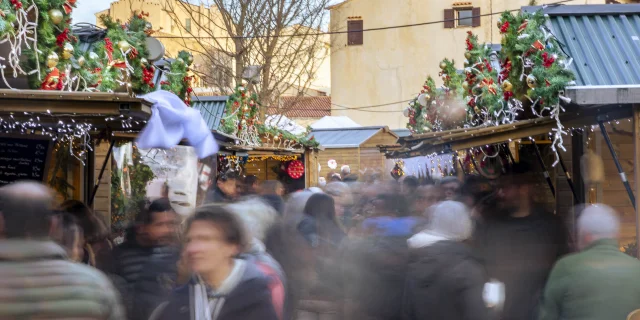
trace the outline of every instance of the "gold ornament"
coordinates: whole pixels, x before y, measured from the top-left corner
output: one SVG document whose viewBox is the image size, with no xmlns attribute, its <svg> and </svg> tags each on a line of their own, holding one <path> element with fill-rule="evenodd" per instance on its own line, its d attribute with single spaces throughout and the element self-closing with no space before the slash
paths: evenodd
<svg viewBox="0 0 640 320">
<path fill-rule="evenodd" d="M 468 90 L 469 88 L 469 83 L 466 81 L 465 80 L 462 84 L 462 88 L 465 90 Z"/>
<path fill-rule="evenodd" d="M 147 63 L 148 65 L 148 60 L 145 58 L 141 58 L 140 62 L 141 64 L 141 66 L 146 67 Z"/>
<path fill-rule="evenodd" d="M 243 111 L 244 112 L 248 112 L 250 110 L 248 106 L 246 104 L 245 107 L 244 105 L 242 109 Z"/>
<path fill-rule="evenodd" d="M 241 122 L 242 126 L 245 126 L 247 122 L 245 119 L 242 119 Z"/>
<path fill-rule="evenodd" d="M 274 136 L 273 140 L 275 141 L 273 142 L 277 142 L 281 139 L 280 138 L 277 134 L 276 136 Z"/>
<path fill-rule="evenodd" d="M 54 51 L 47 56 L 47 62 L 46 60 L 47 66 L 48 68 L 52 68 L 56 67 L 59 61 L 59 57 L 58 56 Z"/>
<path fill-rule="evenodd" d="M 85 56 L 80 56 L 77 61 L 79 66 L 81 67 L 85 64 L 86 60 L 84 57 Z"/>
<path fill-rule="evenodd" d="M 424 96 L 424 97 L 426 101 L 431 100 L 431 96 L 430 95 L 425 93 Z"/>
<path fill-rule="evenodd" d="M 68 42 L 64 45 L 63 49 L 62 58 L 66 60 L 70 59 L 73 55 L 74 49 L 72 44 Z"/>
<path fill-rule="evenodd" d="M 526 82 L 530 89 L 531 87 L 532 89 L 537 87 L 537 80 L 535 76 L 531 74 L 527 76 L 526 81 Z"/>
<path fill-rule="evenodd" d="M 472 55 L 471 52 L 467 51 L 466 53 L 465 51 L 465 57 L 467 60 L 471 59 Z"/>
<path fill-rule="evenodd" d="M 440 66 L 440 68 L 444 70 L 447 66 L 446 62 L 442 61 L 439 66 Z"/>
<path fill-rule="evenodd" d="M 474 111 L 476 114 L 480 114 L 481 112 L 481 110 L 476 106 L 475 108 L 474 106 Z"/>
<path fill-rule="evenodd" d="M 64 17 L 64 16 L 61 10 L 56 9 L 52 9 L 47 12 L 52 23 L 56 25 L 60 24 L 63 21 Z"/>
<path fill-rule="evenodd" d="M 122 40 L 118 42 L 118 48 L 122 50 L 123 52 L 127 52 L 131 47 L 131 46 L 126 40 Z"/>
<path fill-rule="evenodd" d="M 508 80 L 504 80 L 502 83 L 502 87 L 503 91 L 508 92 L 512 92 L 513 88 L 513 87 L 512 83 Z"/>
</svg>

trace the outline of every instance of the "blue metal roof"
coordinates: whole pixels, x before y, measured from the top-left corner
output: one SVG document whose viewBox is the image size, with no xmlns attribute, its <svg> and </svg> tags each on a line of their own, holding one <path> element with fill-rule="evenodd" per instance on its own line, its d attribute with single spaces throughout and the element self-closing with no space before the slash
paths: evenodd
<svg viewBox="0 0 640 320">
<path fill-rule="evenodd" d="M 411 135 L 411 131 L 408 129 L 393 129 L 395 130 L 391 130 L 399 137 L 404 137 L 409 136 Z"/>
<path fill-rule="evenodd" d="M 640 84 L 640 5 L 634 4 L 618 4 L 614 5 L 579 5 L 547 7 L 543 11 L 550 16 L 550 26 L 553 33 L 564 46 L 566 53 L 574 59 L 570 69 L 576 74 L 576 86 L 601 85 L 623 85 Z M 532 12 L 541 7 L 524 7 L 523 11 Z"/>
<path fill-rule="evenodd" d="M 309 134 L 309 138 L 312 135 L 320 145 L 325 148 L 356 148 L 383 129 L 385 127 L 356 127 L 354 128 L 321 129 L 312 130 Z"/>
<path fill-rule="evenodd" d="M 191 107 L 199 111 L 210 129 L 213 130 L 217 130 L 224 115 L 227 99 L 228 101 L 228 96 L 193 96 L 191 103 Z"/>
</svg>

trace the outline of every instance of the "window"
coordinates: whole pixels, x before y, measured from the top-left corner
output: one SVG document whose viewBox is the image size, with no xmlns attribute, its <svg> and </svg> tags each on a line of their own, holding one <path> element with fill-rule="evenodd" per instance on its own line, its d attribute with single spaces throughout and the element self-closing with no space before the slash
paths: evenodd
<svg viewBox="0 0 640 320">
<path fill-rule="evenodd" d="M 189 18 L 188 17 L 185 21 L 185 29 L 187 32 L 191 32 L 191 19 Z"/>
<path fill-rule="evenodd" d="M 468 7 L 463 8 L 445 9 L 444 12 L 444 28 L 471 27 L 479 27 L 481 24 L 481 15 L 479 6 L 474 8 Z"/>
<path fill-rule="evenodd" d="M 347 27 L 348 35 L 348 41 L 347 45 L 351 46 L 354 45 L 363 45 L 363 20 L 348 20 L 347 23 L 348 23 Z"/>
<path fill-rule="evenodd" d="M 473 22 L 472 19 L 473 15 L 472 13 L 472 9 L 464 9 L 460 10 L 456 10 L 456 12 L 457 18 L 456 16 L 457 27 L 467 26 L 469 27 L 473 26 Z"/>
</svg>

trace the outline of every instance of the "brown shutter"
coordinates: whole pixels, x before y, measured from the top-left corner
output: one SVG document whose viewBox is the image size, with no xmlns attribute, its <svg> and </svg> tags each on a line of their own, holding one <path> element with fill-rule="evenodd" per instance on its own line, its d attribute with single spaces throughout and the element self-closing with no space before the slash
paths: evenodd
<svg viewBox="0 0 640 320">
<path fill-rule="evenodd" d="M 363 43 L 363 20 L 350 20 L 349 19 L 347 28 L 348 32 L 348 45 L 362 45 Z"/>
<path fill-rule="evenodd" d="M 481 26 L 481 12 L 480 7 L 474 7 L 472 10 L 472 17 L 473 15 L 472 22 L 472 27 L 477 27 Z"/>
<path fill-rule="evenodd" d="M 444 28 L 455 28 L 455 13 L 454 9 L 445 9 L 444 12 Z"/>
</svg>

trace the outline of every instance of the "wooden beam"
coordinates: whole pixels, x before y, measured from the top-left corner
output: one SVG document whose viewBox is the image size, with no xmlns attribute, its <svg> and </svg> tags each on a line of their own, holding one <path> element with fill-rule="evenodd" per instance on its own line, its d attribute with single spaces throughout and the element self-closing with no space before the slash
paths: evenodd
<svg viewBox="0 0 640 320">
<path fill-rule="evenodd" d="M 581 105 L 598 105 L 631 104 L 636 104 L 640 103 L 640 85 L 627 85 L 623 86 L 590 86 L 570 87 L 566 88 L 565 93 L 567 97 L 571 99 L 574 103 Z"/>
<path fill-rule="evenodd" d="M 633 111 L 633 117 L 634 149 L 635 156 L 634 167 L 635 189 L 637 195 L 640 188 L 640 168 L 638 167 L 640 163 L 640 103 L 634 106 Z M 640 205 L 636 205 L 635 209 L 636 239 L 636 243 L 640 245 Z M 636 246 L 638 251 L 636 257 L 640 258 L 640 246 Z"/>
</svg>

